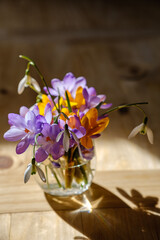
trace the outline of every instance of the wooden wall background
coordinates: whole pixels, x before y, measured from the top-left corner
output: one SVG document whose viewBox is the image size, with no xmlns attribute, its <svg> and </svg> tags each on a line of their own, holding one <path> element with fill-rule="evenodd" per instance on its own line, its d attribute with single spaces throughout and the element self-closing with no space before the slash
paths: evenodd
<svg viewBox="0 0 160 240">
<path fill-rule="evenodd" d="M 111 115 L 110 125 L 106 130 L 101 138 L 96 141 L 97 157 L 97 169 L 102 170 L 151 169 L 156 168 L 160 168 L 160 152 L 159 148 L 160 138 L 159 126 L 160 112 L 159 104 L 160 99 L 160 1 L 63 1 L 37 1 L 26 0 L 18 1 L 0 0 L 0 127 L 0 171 L 5 171 L 6 164 L 10 164 L 15 167 L 23 162 L 27 163 L 30 159 L 30 152 L 17 156 L 15 153 L 15 145 L 3 140 L 3 134 L 8 129 L 7 116 L 9 112 L 18 112 L 20 105 L 29 106 L 33 104 L 36 96 L 28 88 L 21 97 L 17 93 L 17 87 L 18 83 L 25 73 L 26 62 L 18 58 L 18 54 L 24 54 L 34 59 L 49 83 L 52 78 L 56 77 L 62 79 L 66 72 L 72 71 L 76 76 L 85 76 L 89 84 L 87 85 L 96 87 L 98 93 L 106 93 L 108 102 L 112 102 L 114 106 L 118 104 L 144 101 L 148 101 L 149 105 L 144 107 L 149 117 L 149 126 L 153 129 L 155 140 L 154 146 L 149 144 L 146 137 L 141 136 L 129 141 L 127 137 L 133 127 L 141 123 L 143 116 L 136 109 L 132 109 L 125 113 L 116 112 Z M 37 78 L 35 71 L 33 71 L 33 76 Z"/>
</svg>

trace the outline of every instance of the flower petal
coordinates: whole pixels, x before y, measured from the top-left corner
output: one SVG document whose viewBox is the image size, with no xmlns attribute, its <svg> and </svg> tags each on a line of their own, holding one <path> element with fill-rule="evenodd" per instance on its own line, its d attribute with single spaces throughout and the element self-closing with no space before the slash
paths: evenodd
<svg viewBox="0 0 160 240">
<path fill-rule="evenodd" d="M 58 96 L 60 93 L 60 96 L 64 97 L 65 95 L 65 91 L 64 87 L 63 82 L 58 79 L 54 78 L 56 79 L 52 79 L 51 82 L 51 84 L 53 88 L 55 91 L 55 92 L 54 96 Z"/>
<path fill-rule="evenodd" d="M 106 99 L 106 95 L 102 94 L 96 96 L 100 99 L 101 102 L 104 102 Z"/>
<path fill-rule="evenodd" d="M 47 95 L 48 94 L 50 93 L 50 94 L 54 96 L 58 96 L 57 90 L 56 92 L 54 89 L 53 89 L 49 87 L 47 90 L 47 87 L 45 87 L 43 88 Z M 49 88 L 49 92 L 48 91 Z"/>
<path fill-rule="evenodd" d="M 63 83 L 65 87 L 65 89 L 69 91 L 70 93 L 73 88 L 74 90 L 75 82 L 76 78 L 75 77 L 73 74 L 73 73 L 70 72 L 66 74 L 63 79 Z"/>
<path fill-rule="evenodd" d="M 36 162 L 43 162 L 48 156 L 48 155 L 45 150 L 41 147 L 39 148 L 38 149 L 36 152 L 35 156 Z"/>
<path fill-rule="evenodd" d="M 153 144 L 153 134 L 152 130 L 148 127 L 147 128 L 147 136 L 150 143 Z"/>
<path fill-rule="evenodd" d="M 45 137 L 49 136 L 49 138 L 52 134 L 52 130 L 51 126 L 47 123 L 44 123 L 42 131 L 42 133 Z"/>
<path fill-rule="evenodd" d="M 59 125 L 57 124 L 52 124 L 51 129 L 51 133 L 50 138 L 54 141 L 56 141 L 56 138 L 60 131 Z"/>
<path fill-rule="evenodd" d="M 50 124 L 52 120 L 52 114 L 51 105 L 48 103 L 45 108 L 45 118 L 48 124 Z"/>
<path fill-rule="evenodd" d="M 39 175 L 40 179 L 44 182 L 46 182 L 45 174 L 44 173 L 41 168 L 40 169 L 37 165 L 36 168 L 36 169 Z"/>
<path fill-rule="evenodd" d="M 90 96 L 96 96 L 96 91 L 94 87 L 90 87 L 89 89 L 88 87 L 88 92 Z"/>
<path fill-rule="evenodd" d="M 38 83 L 35 79 L 31 77 L 31 83 L 35 89 L 36 91 L 40 92 L 41 90 L 41 89 Z"/>
<path fill-rule="evenodd" d="M 12 126 L 16 126 L 14 127 L 25 129 L 26 126 L 24 118 L 18 114 L 10 113 L 8 115 L 8 123 Z"/>
<path fill-rule="evenodd" d="M 88 92 L 86 88 L 84 88 L 83 91 L 83 95 L 85 99 L 86 102 L 88 102 L 89 96 Z"/>
<path fill-rule="evenodd" d="M 29 110 L 27 107 L 23 106 L 19 109 L 21 110 L 19 111 L 21 116 L 24 118 L 26 114 Z"/>
<path fill-rule="evenodd" d="M 64 130 L 63 142 L 63 146 L 66 152 L 68 152 L 69 148 L 69 143 L 70 137 L 69 139 L 68 131 Z"/>
<path fill-rule="evenodd" d="M 78 77 L 76 80 L 76 88 L 78 88 L 80 86 L 84 88 L 86 85 L 86 79 L 83 77 Z"/>
<path fill-rule="evenodd" d="M 61 166 L 58 162 L 52 161 L 51 162 L 53 166 L 53 167 L 58 168 Z"/>
<path fill-rule="evenodd" d="M 81 129 L 74 129 L 70 132 L 72 133 L 73 132 L 79 140 L 81 138 L 86 134 L 86 132 L 85 128 L 81 127 L 79 128 Z"/>
<path fill-rule="evenodd" d="M 25 131 L 20 129 L 13 126 L 14 127 L 12 127 L 4 134 L 4 138 L 8 141 L 17 141 L 21 139 L 26 135 Z"/>
<path fill-rule="evenodd" d="M 35 114 L 31 111 L 28 111 L 25 116 L 25 122 L 28 123 L 26 122 L 31 121 L 34 125 L 36 118 Z"/>
<path fill-rule="evenodd" d="M 64 153 L 64 148 L 62 146 L 61 147 L 59 143 L 54 143 L 51 147 L 50 149 L 50 153 L 52 156 L 54 160 L 56 160 L 62 156 L 63 156 L 65 152 Z"/>
<path fill-rule="evenodd" d="M 26 81 L 27 81 L 27 76 L 25 75 L 19 83 L 18 86 L 18 94 L 22 94 L 24 90 Z"/>
<path fill-rule="evenodd" d="M 108 103 L 108 104 L 105 103 L 101 105 L 100 108 L 101 109 L 107 109 L 111 107 L 112 105 L 112 103 Z"/>
<path fill-rule="evenodd" d="M 16 151 L 17 154 L 21 154 L 26 151 L 26 150 L 28 147 L 30 143 L 30 140 L 28 136 L 23 139 L 17 144 Z"/>
<path fill-rule="evenodd" d="M 59 142 L 61 138 L 63 133 L 65 132 L 63 131 L 62 131 L 57 135 L 56 139 L 56 142 Z"/>
<path fill-rule="evenodd" d="M 130 139 L 134 137 L 140 132 L 144 125 L 144 123 L 141 123 L 141 124 L 135 127 L 131 132 L 128 137 L 128 139 Z"/>
<path fill-rule="evenodd" d="M 80 139 L 81 143 L 85 148 L 89 149 L 93 147 L 93 143 L 91 138 L 86 136 L 85 136 Z"/>
<path fill-rule="evenodd" d="M 79 144 L 80 141 L 79 140 L 74 132 L 72 131 L 71 133 L 76 143 Z"/>
<path fill-rule="evenodd" d="M 31 162 L 30 164 L 28 164 L 26 171 L 25 169 L 24 178 L 24 183 L 27 183 L 29 181 L 31 174 L 32 166 Z"/>
</svg>

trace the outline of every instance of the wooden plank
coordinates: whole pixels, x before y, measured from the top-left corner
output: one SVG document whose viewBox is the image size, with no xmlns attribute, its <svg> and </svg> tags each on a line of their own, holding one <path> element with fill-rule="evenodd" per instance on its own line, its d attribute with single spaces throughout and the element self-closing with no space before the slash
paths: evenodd
<svg viewBox="0 0 160 240">
<path fill-rule="evenodd" d="M 18 239 L 25 240 L 41 240 L 45 239 L 49 240 L 54 239 L 85 239 L 83 234 L 82 234 L 78 231 L 64 222 L 60 217 L 58 217 L 56 213 L 52 211 L 48 212 L 38 212 L 18 213 L 12 214 L 12 220 L 10 236 L 10 240 L 14 240 Z"/>
<path fill-rule="evenodd" d="M 159 201 L 160 197 L 159 187 L 160 171 L 158 170 L 154 170 L 152 171 L 125 171 L 119 172 L 115 171 L 103 172 L 97 172 L 94 180 L 95 184 L 90 189 L 83 197 L 86 198 L 94 205 L 94 201 L 98 198 L 97 195 L 103 195 L 102 205 L 97 205 L 101 208 L 108 206 L 108 208 L 116 207 L 137 207 L 139 202 L 134 202 L 134 194 L 136 194 L 140 202 L 142 201 L 146 203 L 146 207 L 154 207 L 149 205 L 152 204 L 157 209 L 160 205 Z M 63 206 L 56 204 L 56 200 L 59 198 L 49 197 L 47 194 L 45 197 L 42 191 L 34 180 L 35 179 L 31 178 L 30 182 L 25 185 L 21 178 L 17 178 L 16 173 L 12 173 L 8 181 L 3 175 L 0 178 L 1 185 L 0 190 L 0 213 L 7 213 L 44 211 L 51 210 L 53 203 L 56 210 L 68 209 L 70 205 L 71 209 L 76 209 L 79 205 L 83 199 L 81 199 L 81 195 L 76 197 L 73 201 L 69 198 L 65 198 Z M 117 202 L 117 197 L 121 199 L 123 204 L 119 206 L 119 202 Z M 60 203 L 63 200 L 60 199 Z M 151 197 L 148 199 L 149 195 Z M 19 174 L 20 177 L 20 171 Z M 72 202 L 71 206 L 70 204 Z"/>
<path fill-rule="evenodd" d="M 12 240 L 17 239 L 25 239 L 23 240 L 32 239 L 44 239 L 44 237 L 50 240 L 51 239 L 91 239 L 95 240 L 100 239 L 106 239 L 114 240 L 118 239 L 122 240 L 125 239 L 136 240 L 142 240 L 140 239 L 149 240 L 158 240 L 160 236 L 160 220 L 159 215 L 151 214 L 141 209 L 133 209 L 128 207 L 108 208 L 98 208 L 88 209 L 84 207 L 71 210 L 55 210 L 53 205 L 54 211 L 45 212 L 19 213 L 13 213 L 12 215 L 10 239 Z M 121 203 L 121 198 L 117 200 Z M 63 202 L 60 203 L 63 207 Z M 23 222 L 26 224 L 19 224 Z"/>
<path fill-rule="evenodd" d="M 20 97 L 17 93 L 17 87 L 19 80 L 23 77 L 26 65 L 25 61 L 18 59 L 18 55 L 21 53 L 25 54 L 35 59 L 42 72 L 50 85 L 50 79 L 57 77 L 62 79 L 66 72 L 72 71 L 77 76 L 84 75 L 88 81 L 88 85 L 96 87 L 98 93 L 105 93 L 107 96 L 107 101 L 112 102 L 114 106 L 126 102 L 147 101 L 150 103 L 144 108 L 149 118 L 149 126 L 153 129 L 155 141 L 153 147 L 149 144 L 146 136 L 137 136 L 134 140 L 128 141 L 127 137 L 132 129 L 143 121 L 143 116 L 136 110 L 131 110 L 124 114 L 117 112 L 110 115 L 110 123 L 101 138 L 97 139 L 97 156 L 98 160 L 97 169 L 100 170 L 107 169 L 105 170 L 155 169 L 160 168 L 160 163 L 159 159 L 160 153 L 159 145 L 160 137 L 159 131 L 157 131 L 159 124 L 157 120 L 160 114 L 159 105 L 159 95 L 160 89 L 159 80 L 160 44 L 159 37 L 146 40 L 142 38 L 129 43 L 126 39 L 120 42 L 107 42 L 103 40 L 99 42 L 77 41 L 75 43 L 63 42 L 53 42 L 49 39 L 43 42 L 39 39 L 35 43 L 34 40 L 13 42 L 5 42 L 0 45 L 0 53 L 2 56 L 0 74 L 1 78 L 0 87 L 1 91 L 0 96 L 0 109 L 3 114 L 0 119 L 1 125 L 0 132 L 2 136 L 9 127 L 7 121 L 7 116 L 9 112 L 13 112 L 18 113 L 20 106 L 31 106 L 35 101 L 35 94 L 27 88 Z M 0 146 L 0 148 L 9 147 L 9 143 L 4 142 L 1 137 L 1 141 L 5 146 Z M 34 70 L 32 75 L 37 79 L 39 79 Z M 46 52 L 46 43 L 50 52 Z M 137 71 L 132 70 L 137 67 Z M 147 49 L 148 55 L 145 54 Z M 6 65 L 9 70 L 7 72 Z"/>
<path fill-rule="evenodd" d="M 159 30 L 159 2 L 148 2 L 144 1 L 136 2 L 121 1 L 121 3 L 115 3 L 104 1 L 96 1 L 92 2 L 88 1 L 83 2 L 67 1 L 54 2 L 52 1 L 36 1 L 32 2 L 31 0 L 21 2 L 17 1 L 14 3 L 8 0 L 1 0 L 0 5 L 0 10 L 1 20 L 0 25 L 1 31 L 1 35 L 7 38 L 9 33 L 18 37 L 20 34 L 26 36 L 27 34 L 36 35 L 46 35 L 47 33 L 66 32 L 70 31 L 73 35 L 75 31 L 80 31 L 81 29 L 87 33 L 89 29 L 95 29 L 97 32 L 102 29 L 106 30 L 114 36 L 123 33 L 128 36 L 131 31 L 134 38 L 136 32 L 137 33 L 142 34 L 145 29 L 150 35 L 154 33 L 154 31 Z M 27 8 L 32 3 L 32 9 Z M 11 16 L 9 18 L 5 16 Z"/>
<path fill-rule="evenodd" d="M 0 214 L 0 239 L 3 240 L 10 240 L 10 229 L 11 219 L 11 215 L 9 214 Z"/>
</svg>

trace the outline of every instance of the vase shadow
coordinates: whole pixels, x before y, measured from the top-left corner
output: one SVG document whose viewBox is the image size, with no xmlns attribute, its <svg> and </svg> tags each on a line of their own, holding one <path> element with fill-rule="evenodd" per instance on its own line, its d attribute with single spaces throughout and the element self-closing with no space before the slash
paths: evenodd
<svg viewBox="0 0 160 240">
<path fill-rule="evenodd" d="M 156 240 L 160 239 L 160 224 L 159 209 L 155 207 L 159 200 L 155 197 L 148 196 L 146 202 L 145 198 L 136 190 L 131 190 L 131 196 L 126 193 L 123 189 L 117 188 L 120 193 L 129 200 L 135 203 L 136 202 L 135 206 L 139 206 L 138 202 L 145 202 L 145 207 L 138 207 L 135 209 L 133 209 L 129 206 L 121 199 L 111 192 L 104 188 L 99 185 L 92 183 L 90 189 L 84 193 L 80 195 L 68 197 L 57 197 L 45 194 L 46 199 L 54 211 L 65 221 L 77 230 L 81 232 L 85 236 L 90 239 L 97 240 L 101 239 L 104 240 L 140 240 L 145 239 L 149 240 L 153 239 Z M 139 201 L 135 196 L 139 195 Z M 151 212 L 157 213 L 157 215 Z M 153 210 L 149 212 L 146 211 Z"/>
</svg>

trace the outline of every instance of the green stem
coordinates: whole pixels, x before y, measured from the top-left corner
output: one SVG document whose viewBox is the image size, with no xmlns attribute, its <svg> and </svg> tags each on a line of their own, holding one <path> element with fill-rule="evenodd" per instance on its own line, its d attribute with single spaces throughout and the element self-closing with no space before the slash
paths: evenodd
<svg viewBox="0 0 160 240">
<path fill-rule="evenodd" d="M 120 109 L 129 107 L 133 106 L 136 107 L 141 110 L 144 114 L 146 117 L 146 115 L 143 109 L 138 106 L 139 105 L 148 104 L 148 102 L 138 102 L 140 103 L 135 103 L 120 105 L 115 107 L 111 109 L 110 109 L 101 115 L 103 116 L 109 113 Z"/>
<path fill-rule="evenodd" d="M 45 166 L 46 179 L 48 189 L 50 189 L 50 187 L 48 179 L 48 173 L 47 166 Z"/>
<path fill-rule="evenodd" d="M 29 65 L 30 65 L 34 66 L 38 73 L 43 83 L 46 87 L 49 94 L 53 102 L 54 106 L 55 106 L 57 111 L 60 112 L 56 105 L 54 100 L 51 94 L 50 93 L 48 86 L 44 78 L 36 64 L 29 58 L 23 55 L 20 55 L 19 57 L 24 59 L 28 61 L 29 61 L 27 68 L 27 71 L 29 69 Z"/>
<path fill-rule="evenodd" d="M 81 166 L 79 167 L 81 171 L 84 178 L 85 185 L 86 184 L 88 184 L 88 180 L 84 167 L 83 169 L 83 165 L 79 165 Z M 80 164 L 81 164 L 79 160 L 78 159 L 77 157 L 77 163 Z"/>
<path fill-rule="evenodd" d="M 35 158 L 35 151 L 36 143 L 34 141 L 33 150 L 33 158 Z"/>
<path fill-rule="evenodd" d="M 49 167 L 57 182 L 59 187 L 62 188 L 62 186 L 58 178 L 56 173 L 53 169 L 52 165 L 50 164 L 49 163 Z"/>
<path fill-rule="evenodd" d="M 71 107 L 70 102 L 67 91 L 65 91 L 66 98 L 68 106 L 69 113 L 70 112 L 72 112 L 72 108 Z"/>
</svg>

